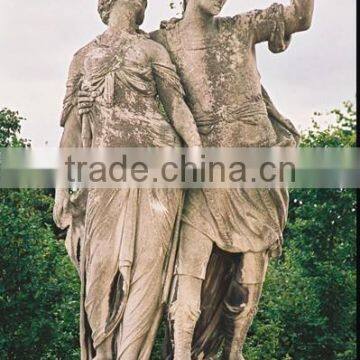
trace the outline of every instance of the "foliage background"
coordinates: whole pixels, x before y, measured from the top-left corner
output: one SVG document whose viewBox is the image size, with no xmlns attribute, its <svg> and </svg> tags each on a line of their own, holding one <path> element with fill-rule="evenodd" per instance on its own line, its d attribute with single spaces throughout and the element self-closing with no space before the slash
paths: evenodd
<svg viewBox="0 0 360 360">
<path fill-rule="evenodd" d="M 278 260 L 273 261 L 270 267 L 259 312 L 250 331 L 245 351 L 246 360 L 356 360 L 356 261 L 355 208 L 356 194 L 354 190 L 332 189 L 291 190 L 291 203 L 288 226 L 285 235 L 284 255 Z M 52 220 L 53 192 L 43 190 L 1 190 L 0 198 L 0 359 L 79 359 L 78 334 L 79 306 L 78 302 L 79 282 L 76 273 L 67 257 L 61 237 Z M 322 131 L 315 120 L 311 130 L 304 134 L 302 146 L 355 146 L 355 133 L 356 113 L 351 103 L 344 103 L 344 110 L 333 110 L 337 123 Z M 0 112 L 0 146 L 28 146 L 28 141 L 20 138 L 21 118 L 18 113 L 3 108 Z M 160 359 L 163 329 L 160 330 L 152 358 Z"/>
</svg>

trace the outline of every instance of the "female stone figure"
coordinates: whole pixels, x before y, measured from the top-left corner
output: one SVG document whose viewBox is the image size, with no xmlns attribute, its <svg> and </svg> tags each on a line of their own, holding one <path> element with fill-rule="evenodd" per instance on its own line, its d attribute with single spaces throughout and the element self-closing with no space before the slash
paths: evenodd
<svg viewBox="0 0 360 360">
<path fill-rule="evenodd" d="M 67 245 L 70 254 L 79 271 L 82 283 L 81 334 L 82 360 L 103 360 L 110 359 L 149 359 L 155 331 L 162 303 L 165 271 L 175 224 L 182 201 L 181 190 L 133 189 L 90 189 L 87 196 L 85 222 L 85 229 L 81 229 L 79 209 L 71 216 Z M 85 146 L 98 147 L 151 147 L 180 146 L 179 134 L 188 146 L 200 146 L 201 142 L 194 120 L 183 99 L 183 89 L 167 52 L 160 44 L 156 43 L 137 28 L 143 21 L 147 0 L 99 0 L 99 14 L 109 29 L 75 54 L 71 65 L 62 119 L 64 130 L 61 147 Z M 67 225 L 69 208 L 76 208 L 66 191 L 58 191 L 54 211 L 55 221 L 62 227 Z M 77 99 L 80 93 L 85 90 L 91 97 L 92 105 L 90 113 L 78 116 Z M 156 98 L 158 94 L 171 121 L 171 125 L 161 113 Z"/>
<path fill-rule="evenodd" d="M 184 206 L 177 270 L 177 281 L 174 300 L 170 310 L 175 348 L 174 360 L 188 360 L 192 357 L 209 359 L 216 355 L 225 336 L 224 359 L 238 360 L 243 359 L 242 350 L 247 333 L 255 314 L 261 293 L 269 258 L 280 254 L 282 245 L 282 233 L 286 222 L 288 207 L 288 192 L 284 189 L 206 189 L 188 191 Z M 168 50 L 177 69 L 186 93 L 187 102 L 193 114 L 205 147 L 255 147 L 294 146 L 298 139 L 298 134 L 291 123 L 277 112 L 261 84 L 256 65 L 255 44 L 267 41 L 272 52 L 283 52 L 289 45 L 291 34 L 308 29 L 311 23 L 314 0 L 292 0 L 290 6 L 275 4 L 264 10 L 259 10 L 227 18 L 216 17 L 227 0 L 186 0 L 183 19 L 163 24 L 163 29 L 152 34 L 152 38 L 164 45 Z M 196 323 L 197 329 L 193 338 Z"/>
</svg>

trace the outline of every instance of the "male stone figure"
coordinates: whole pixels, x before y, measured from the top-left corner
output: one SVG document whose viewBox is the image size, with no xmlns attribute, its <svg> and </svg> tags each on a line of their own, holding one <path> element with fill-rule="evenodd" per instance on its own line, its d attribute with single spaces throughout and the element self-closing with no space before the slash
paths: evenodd
<svg viewBox="0 0 360 360">
<path fill-rule="evenodd" d="M 170 309 L 174 332 L 174 360 L 189 360 L 193 358 L 210 358 L 217 353 L 221 336 L 218 330 L 223 328 L 225 338 L 224 359 L 243 360 L 242 350 L 247 333 L 257 309 L 269 258 L 280 254 L 282 245 L 282 233 L 286 222 L 288 206 L 288 192 L 284 189 L 245 189 L 205 190 L 194 189 L 189 191 L 185 202 L 176 275 L 176 295 Z M 187 102 L 193 113 L 205 147 L 255 147 L 294 146 L 299 138 L 292 124 L 277 112 L 261 85 L 256 65 L 255 47 L 257 43 L 267 41 L 272 52 L 282 52 L 289 46 L 291 34 L 306 30 L 310 27 L 314 4 L 314 0 L 292 0 L 290 6 L 275 4 L 264 10 L 258 10 L 228 18 L 214 17 L 219 14 L 226 0 L 186 0 L 183 19 L 163 24 L 163 28 L 152 34 L 152 38 L 161 43 L 167 48 L 181 78 L 187 97 Z M 201 300 L 201 292 L 204 279 L 209 273 L 216 278 L 216 270 L 209 260 L 215 247 L 235 255 L 233 276 L 220 304 L 211 303 L 207 296 L 215 297 L 216 289 L 205 286 Z M 204 301 L 210 304 L 210 314 L 198 324 L 202 330 L 193 335 Z"/>
</svg>

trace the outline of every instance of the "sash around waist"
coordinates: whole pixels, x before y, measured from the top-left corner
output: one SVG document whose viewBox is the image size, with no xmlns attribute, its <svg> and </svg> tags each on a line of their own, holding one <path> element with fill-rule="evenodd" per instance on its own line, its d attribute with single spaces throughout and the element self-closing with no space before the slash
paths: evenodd
<svg viewBox="0 0 360 360">
<path fill-rule="evenodd" d="M 254 102 L 250 107 L 247 103 L 245 106 L 229 107 L 223 108 L 218 111 L 212 112 L 206 112 L 195 114 L 194 118 L 197 125 L 201 134 L 207 134 L 211 132 L 217 124 L 224 123 L 229 123 L 242 122 L 246 124 L 253 125 L 259 125 L 259 117 L 261 118 L 268 119 L 268 115 L 265 103 L 261 104 L 258 103 L 254 104 Z"/>
</svg>

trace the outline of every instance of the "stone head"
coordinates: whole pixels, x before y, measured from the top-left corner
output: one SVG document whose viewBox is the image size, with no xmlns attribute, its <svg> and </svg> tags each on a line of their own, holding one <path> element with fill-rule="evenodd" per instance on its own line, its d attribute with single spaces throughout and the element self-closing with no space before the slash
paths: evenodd
<svg viewBox="0 0 360 360">
<path fill-rule="evenodd" d="M 132 17 L 136 25 L 140 25 L 144 22 L 145 12 L 147 5 L 147 0 L 99 0 L 98 5 L 98 11 L 101 18 L 104 23 L 107 24 L 109 23 L 110 16 L 118 14 L 124 14 L 124 12 L 128 16 Z"/>
<path fill-rule="evenodd" d="M 193 6 L 197 9 L 206 14 L 214 16 L 218 15 L 221 11 L 227 0 L 183 0 L 184 12 L 187 8 L 190 3 Z"/>
</svg>

